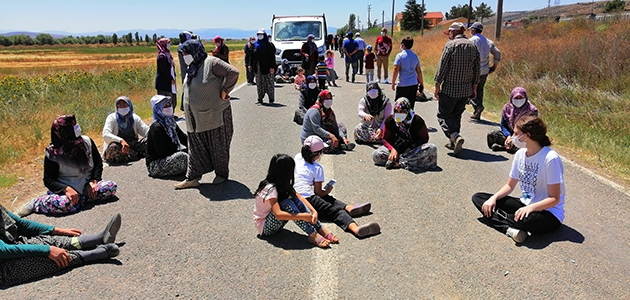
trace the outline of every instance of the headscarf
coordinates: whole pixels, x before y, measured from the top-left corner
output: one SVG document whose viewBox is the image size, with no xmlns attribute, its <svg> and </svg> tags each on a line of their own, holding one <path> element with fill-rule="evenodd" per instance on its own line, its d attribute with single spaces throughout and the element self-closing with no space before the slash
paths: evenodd
<svg viewBox="0 0 630 300">
<path fill-rule="evenodd" d="M 192 55 L 194 61 L 188 66 L 187 71 L 187 82 L 190 83 L 192 79 L 197 75 L 198 70 L 200 66 L 205 60 L 207 58 L 207 54 L 204 47 L 202 43 L 198 40 L 191 39 L 186 41 L 182 46 L 181 52 Z"/>
<path fill-rule="evenodd" d="M 255 44 L 255 48 L 257 52 L 259 50 L 264 52 L 266 49 L 269 43 L 268 34 L 267 36 L 266 32 L 262 31 L 263 39 L 257 40 Z M 257 34 L 262 34 L 260 33 L 259 33 Z"/>
<path fill-rule="evenodd" d="M 308 84 L 312 82 L 318 83 L 315 77 L 316 76 L 310 75 L 306 77 L 306 86 L 302 88 L 301 93 L 302 93 L 305 100 L 304 107 L 308 108 L 315 104 L 318 96 L 321 91 L 318 85 L 316 85 L 316 88 L 312 89 L 308 88 Z"/>
<path fill-rule="evenodd" d="M 160 95 L 152 96 L 151 102 L 153 107 L 153 117 L 154 121 L 160 124 L 165 130 L 168 135 L 175 144 L 179 146 L 180 143 L 176 128 L 177 124 L 173 117 L 165 116 L 162 111 L 167 103 L 171 101 L 170 97 Z"/>
<path fill-rule="evenodd" d="M 522 87 L 515 87 L 512 91 L 510 95 L 510 101 L 504 105 L 502 115 L 507 121 L 509 125 L 513 128 L 516 121 L 519 117 L 526 115 L 538 115 L 538 109 L 532 104 L 529 101 L 526 90 Z M 513 105 L 512 100 L 518 95 L 522 95 L 526 100 L 525 104 L 519 108 Z"/>
<path fill-rule="evenodd" d="M 407 116 L 401 123 L 395 122 L 395 123 L 398 128 L 402 138 L 404 139 L 411 140 L 411 134 L 410 132 L 411 124 L 415 115 L 415 114 L 411 107 L 409 100 L 405 97 L 400 97 L 402 98 L 397 99 L 394 106 L 394 113 L 399 109 L 402 111 L 407 112 Z"/>
<path fill-rule="evenodd" d="M 379 115 L 381 111 L 385 108 L 388 98 L 384 95 L 380 87 L 376 82 L 366 84 L 366 94 L 364 97 L 368 111 L 370 115 L 375 116 Z M 377 89 L 378 91 L 378 96 L 374 99 L 370 98 L 367 94 L 368 90 Z"/>
<path fill-rule="evenodd" d="M 156 46 L 158 50 L 158 54 L 157 58 L 159 59 L 161 57 L 166 57 L 168 60 L 171 66 L 174 66 L 174 61 L 169 49 L 168 44 L 170 44 L 170 39 L 166 38 L 161 38 L 156 42 Z"/>
<path fill-rule="evenodd" d="M 134 130 L 133 105 L 129 98 L 125 96 L 120 96 L 115 100 L 115 104 L 116 114 L 115 112 L 117 123 L 118 123 L 119 131 L 118 131 L 120 136 L 132 136 L 135 132 Z M 128 114 L 124 116 L 118 113 L 118 109 L 117 105 L 121 101 L 125 101 L 128 105 L 130 110 Z"/>
<path fill-rule="evenodd" d="M 309 55 L 313 53 L 318 53 L 317 46 L 313 41 L 315 37 L 313 34 L 309 34 L 307 37 L 307 44 L 309 45 L 309 49 L 310 51 Z"/>
<path fill-rule="evenodd" d="M 192 37 L 192 33 L 188 31 L 184 31 L 179 34 L 179 36 L 180 42 L 178 46 L 178 52 L 182 52 L 181 48 L 186 41 L 191 39 Z"/>
<path fill-rule="evenodd" d="M 91 159 L 91 149 L 82 136 L 76 137 L 74 127 L 77 124 L 75 115 L 63 115 L 58 117 L 52 122 L 51 131 L 51 142 L 47 147 L 45 151 L 46 157 L 52 161 L 61 164 L 68 165 L 74 168 L 78 168 L 80 172 L 85 173 L 93 167 L 93 163 Z"/>
<path fill-rule="evenodd" d="M 334 112 L 331 108 L 325 108 L 323 104 L 326 99 L 330 96 L 332 100 L 332 94 L 327 90 L 322 90 L 317 97 L 317 102 L 310 108 L 315 108 L 323 112 L 321 118 L 321 123 L 323 128 L 330 132 L 335 128 L 336 120 Z"/>
<path fill-rule="evenodd" d="M 224 43 L 224 39 L 219 36 L 215 36 L 213 40 L 214 43 L 219 43 L 217 44 L 219 45 L 215 46 L 215 52 L 219 51 L 221 47 L 222 47 Z"/>
</svg>

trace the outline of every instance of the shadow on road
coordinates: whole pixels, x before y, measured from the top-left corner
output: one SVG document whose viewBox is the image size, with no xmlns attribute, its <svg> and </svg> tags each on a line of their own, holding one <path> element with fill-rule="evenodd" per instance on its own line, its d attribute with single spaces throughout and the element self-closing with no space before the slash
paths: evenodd
<svg viewBox="0 0 630 300">
<path fill-rule="evenodd" d="M 286 107 L 287 105 L 279 103 L 270 103 L 264 102 L 259 104 L 262 106 L 275 107 Z"/>
<path fill-rule="evenodd" d="M 498 123 L 486 120 L 476 120 L 472 119 L 468 122 L 475 124 L 491 126 L 494 126 L 499 127 L 500 125 L 500 123 Z"/>
<path fill-rule="evenodd" d="M 523 246 L 532 249 L 540 250 L 545 248 L 554 242 L 570 241 L 569 242 L 582 244 L 584 242 L 585 238 L 581 233 L 574 229 L 562 223 L 562 226 L 556 231 L 552 233 L 546 234 L 539 234 L 530 236 L 522 245 Z"/>
<path fill-rule="evenodd" d="M 257 237 L 262 240 L 264 240 L 276 247 L 281 248 L 285 250 L 301 250 L 310 249 L 317 246 L 308 242 L 308 238 L 305 234 L 301 234 L 281 228 L 276 235 L 264 236 L 258 235 Z"/>
<path fill-rule="evenodd" d="M 232 180 L 228 180 L 223 183 L 218 185 L 214 185 L 206 183 L 202 183 L 198 188 L 201 195 L 212 201 L 220 201 L 242 199 L 252 199 L 253 196 L 249 188 L 245 185 L 237 181 Z"/>
<path fill-rule="evenodd" d="M 464 149 L 461 153 L 458 158 L 464 160 L 472 160 L 484 162 L 500 162 L 510 160 L 502 155 L 497 155 L 478 151 L 471 149 Z M 449 156 L 454 157 L 453 153 L 448 153 Z"/>
</svg>

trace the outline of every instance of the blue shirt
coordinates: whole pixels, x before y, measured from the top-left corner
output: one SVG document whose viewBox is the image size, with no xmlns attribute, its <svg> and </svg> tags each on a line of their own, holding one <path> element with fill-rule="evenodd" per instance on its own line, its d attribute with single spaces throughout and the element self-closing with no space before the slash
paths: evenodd
<svg viewBox="0 0 630 300">
<path fill-rule="evenodd" d="M 394 62 L 394 66 L 398 66 L 399 72 L 398 80 L 399 80 L 398 85 L 402 87 L 417 85 L 418 83 L 416 69 L 416 67 L 420 67 L 420 62 L 418 57 L 413 51 L 406 49 L 396 55 Z"/>
<path fill-rule="evenodd" d="M 354 40 L 348 39 L 344 41 L 343 45 L 343 49 L 345 49 L 348 53 L 352 53 L 353 52 L 359 47 L 357 42 Z M 347 55 L 344 57 L 346 62 L 348 62 L 352 63 L 357 61 L 358 59 L 356 52 L 355 54 L 351 55 Z"/>
</svg>

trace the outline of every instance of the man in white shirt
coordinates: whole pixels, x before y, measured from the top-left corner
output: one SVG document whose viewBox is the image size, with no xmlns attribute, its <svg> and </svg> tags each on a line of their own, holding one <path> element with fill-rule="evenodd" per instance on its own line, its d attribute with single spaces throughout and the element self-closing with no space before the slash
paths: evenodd
<svg viewBox="0 0 630 300">
<path fill-rule="evenodd" d="M 483 30 L 483 25 L 479 22 L 475 22 L 469 29 L 473 35 L 469 40 L 476 44 L 478 48 L 480 56 L 480 75 L 479 82 L 477 86 L 477 95 L 475 99 L 472 99 L 470 103 L 473 105 L 474 111 L 473 115 L 470 117 L 473 119 L 480 120 L 482 111 L 484 110 L 483 102 L 484 88 L 486 82 L 487 76 L 495 71 L 499 61 L 501 60 L 501 53 L 492 40 L 488 39 L 481 34 Z M 493 57 L 493 65 L 489 66 L 491 53 Z"/>
<path fill-rule="evenodd" d="M 357 42 L 358 46 L 358 51 L 357 53 L 358 59 L 359 75 L 363 75 L 363 67 L 364 62 L 365 48 L 367 47 L 367 43 L 360 37 L 360 32 L 355 33 L 355 41 Z"/>
</svg>

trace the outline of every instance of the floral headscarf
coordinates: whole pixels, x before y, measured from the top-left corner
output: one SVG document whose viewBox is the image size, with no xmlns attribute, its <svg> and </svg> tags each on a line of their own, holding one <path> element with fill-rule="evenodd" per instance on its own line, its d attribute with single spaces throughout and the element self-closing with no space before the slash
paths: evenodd
<svg viewBox="0 0 630 300">
<path fill-rule="evenodd" d="M 383 93 L 381 87 L 376 83 L 367 83 L 366 86 L 366 94 L 364 97 L 369 114 L 373 116 L 378 116 L 385 107 L 388 99 Z M 378 90 L 378 96 L 374 99 L 370 98 L 367 94 L 368 90 L 369 91 L 373 89 Z"/>
<path fill-rule="evenodd" d="M 93 163 L 91 159 L 91 149 L 82 136 L 76 136 L 74 126 L 78 126 L 75 115 L 63 115 L 58 117 L 52 122 L 51 131 L 51 142 L 47 147 L 45 151 L 46 157 L 51 161 L 77 168 L 84 174 L 93 167 Z"/>
<path fill-rule="evenodd" d="M 129 98 L 125 96 L 120 96 L 115 100 L 116 118 L 118 124 L 119 130 L 119 136 L 133 136 L 135 131 L 134 130 L 133 105 Z M 118 113 L 118 109 L 117 104 L 118 106 L 119 101 L 125 101 L 128 105 L 130 110 L 128 114 L 124 116 Z"/>
<path fill-rule="evenodd" d="M 189 83 L 197 74 L 198 70 L 200 66 L 205 60 L 208 56 L 202 43 L 197 40 L 192 39 L 186 41 L 182 46 L 181 52 L 192 55 L 194 61 L 188 66 L 187 71 L 187 82 Z"/>
<path fill-rule="evenodd" d="M 409 100 L 405 97 L 400 97 L 402 98 L 397 99 L 394 106 L 394 113 L 399 109 L 403 112 L 407 113 L 407 116 L 401 123 L 395 122 L 401 134 L 404 139 L 411 140 L 411 134 L 410 132 L 411 124 L 415 115 L 415 114 L 411 107 Z"/>
<path fill-rule="evenodd" d="M 179 138 L 176 131 L 177 124 L 173 117 L 169 117 L 163 114 L 162 110 L 163 110 L 165 105 L 171 101 L 170 97 L 159 95 L 155 95 L 151 100 L 153 108 L 153 117 L 154 121 L 160 124 L 164 128 L 168 135 L 175 144 L 179 146 L 180 144 Z"/>
<path fill-rule="evenodd" d="M 512 130 L 517 119 L 522 116 L 527 115 L 532 115 L 537 116 L 539 112 L 537 108 L 529 101 L 526 90 L 522 87 L 515 87 L 512 91 L 510 95 L 510 99 L 509 103 L 506 103 L 504 107 L 502 112 L 502 116 L 506 119 Z M 523 96 L 526 100 L 525 104 L 521 107 L 517 107 L 513 105 L 512 100 L 518 95 Z"/>
<path fill-rule="evenodd" d="M 168 46 L 170 43 L 170 39 L 166 38 L 161 38 L 156 42 L 156 46 L 158 50 L 158 54 L 157 58 L 159 59 L 161 57 L 166 57 L 168 60 L 171 66 L 174 66 L 174 62 Z"/>
</svg>

